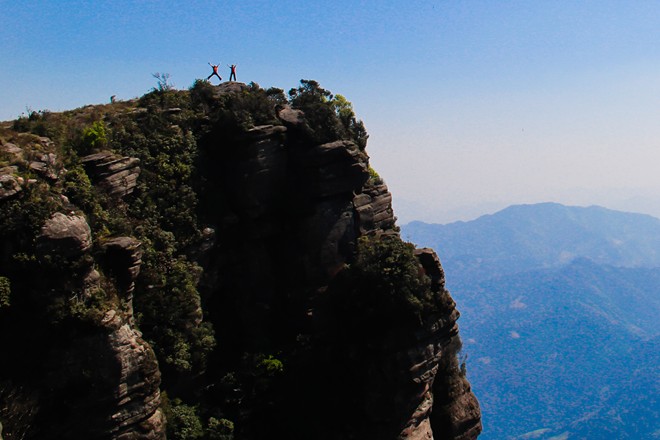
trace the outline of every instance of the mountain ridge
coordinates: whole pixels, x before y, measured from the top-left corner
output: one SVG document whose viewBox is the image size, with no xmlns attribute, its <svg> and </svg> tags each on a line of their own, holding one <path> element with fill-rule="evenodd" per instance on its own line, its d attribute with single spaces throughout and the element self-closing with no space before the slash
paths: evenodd
<svg viewBox="0 0 660 440">
<path fill-rule="evenodd" d="M 559 266 L 579 257 L 589 258 L 599 263 L 627 267 L 660 267 L 660 220 L 645 214 L 626 213 L 597 206 L 583 207 L 565 206 L 554 202 L 524 205 L 515 205 L 467 222 L 457 222 L 441 225 L 418 222 L 412 222 L 402 226 L 404 237 L 437 249 L 450 274 L 455 275 L 468 271 L 482 278 L 507 273 L 515 266 L 520 270 Z"/>
<path fill-rule="evenodd" d="M 650 438 L 657 432 L 660 361 L 658 347 L 660 327 L 656 318 L 660 312 L 660 269 L 655 251 L 660 222 L 651 216 L 619 212 L 600 207 L 567 207 L 556 204 L 535 204 L 512 207 L 470 222 L 446 226 L 411 224 L 402 226 L 403 236 L 421 245 L 435 245 L 447 271 L 447 284 L 464 314 L 462 331 L 465 339 L 464 354 L 467 358 L 468 376 L 481 403 L 484 416 L 484 439 L 525 439 L 616 438 L 627 439 Z"/>
</svg>

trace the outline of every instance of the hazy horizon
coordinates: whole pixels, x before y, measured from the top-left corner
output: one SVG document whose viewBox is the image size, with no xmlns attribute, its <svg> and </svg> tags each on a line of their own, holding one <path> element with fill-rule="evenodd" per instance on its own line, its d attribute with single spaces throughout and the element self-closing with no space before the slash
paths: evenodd
<svg viewBox="0 0 660 440">
<path fill-rule="evenodd" d="M 421 221 L 426 223 L 445 224 L 461 221 L 469 221 L 474 220 L 484 215 L 493 214 L 513 205 L 528 205 L 544 203 L 558 203 L 563 205 L 581 207 L 598 206 L 612 210 L 633 213 L 649 215 L 660 219 L 660 194 L 641 189 L 632 192 L 633 197 L 628 197 L 626 191 L 609 191 L 605 190 L 601 193 L 582 191 L 576 189 L 574 194 L 566 194 L 562 197 L 551 199 L 535 198 L 506 201 L 502 200 L 444 207 L 430 209 L 426 203 L 393 197 L 393 205 L 398 224 L 402 225 L 415 221 Z"/>
<path fill-rule="evenodd" d="M 183 3 L 153 0 L 146 2 L 31 1 L 15 2 L 0 0 L 0 43 L 4 68 L 0 72 L 0 120 L 13 119 L 30 109 L 59 111 L 109 101 L 111 94 L 122 100 L 140 96 L 155 86 L 154 72 L 169 73 L 174 86 L 184 89 L 211 72 L 207 62 L 220 63 L 222 77 L 228 79 L 228 64 L 238 64 L 238 81 L 290 89 L 301 79 L 315 79 L 325 88 L 349 98 L 370 134 L 368 149 L 374 168 L 383 176 L 393 194 L 395 210 L 401 224 L 415 219 L 440 223 L 470 219 L 514 204 L 552 201 L 572 205 L 593 205 L 660 216 L 660 174 L 656 170 L 660 157 L 660 45 L 660 10 L 655 3 L 614 1 L 557 2 L 488 1 L 338 2 L 251 1 L 241 2 L 193 1 Z"/>
</svg>

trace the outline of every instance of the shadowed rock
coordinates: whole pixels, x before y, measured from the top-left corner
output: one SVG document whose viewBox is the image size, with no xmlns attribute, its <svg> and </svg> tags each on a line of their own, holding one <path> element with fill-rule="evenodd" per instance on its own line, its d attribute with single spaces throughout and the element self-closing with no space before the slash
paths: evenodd
<svg viewBox="0 0 660 440">
<path fill-rule="evenodd" d="M 93 183 L 105 190 L 110 196 L 120 198 L 133 192 L 140 174 L 139 159 L 114 154 L 110 152 L 105 151 L 86 156 L 80 159 Z"/>
<path fill-rule="evenodd" d="M 91 230 L 85 218 L 80 215 L 67 215 L 59 212 L 54 214 L 46 222 L 41 229 L 41 234 L 38 238 L 38 249 L 42 255 L 47 255 L 52 254 L 70 257 L 78 256 L 83 254 L 91 248 L 92 244 Z"/>
<path fill-rule="evenodd" d="M 103 260 L 104 265 L 110 274 L 115 277 L 120 291 L 120 298 L 129 323 L 134 325 L 133 314 L 133 293 L 135 289 L 135 281 L 139 275 L 140 267 L 142 263 L 142 245 L 140 241 L 131 237 L 116 237 L 105 242 L 102 246 L 105 252 Z"/>
</svg>

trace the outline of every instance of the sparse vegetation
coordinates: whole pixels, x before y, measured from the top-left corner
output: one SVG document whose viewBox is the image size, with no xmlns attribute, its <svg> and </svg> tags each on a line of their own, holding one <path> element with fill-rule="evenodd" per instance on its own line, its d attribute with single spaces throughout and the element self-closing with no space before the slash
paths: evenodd
<svg viewBox="0 0 660 440">
<path fill-rule="evenodd" d="M 369 169 L 370 179 L 373 183 L 378 185 L 383 183 L 383 179 L 380 176 L 376 171 L 375 169 L 370 166 Z"/>
</svg>

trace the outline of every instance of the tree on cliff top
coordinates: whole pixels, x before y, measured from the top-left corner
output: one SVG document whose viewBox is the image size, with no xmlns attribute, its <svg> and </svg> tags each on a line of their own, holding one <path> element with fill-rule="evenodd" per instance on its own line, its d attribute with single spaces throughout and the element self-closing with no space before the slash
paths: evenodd
<svg viewBox="0 0 660 440">
<path fill-rule="evenodd" d="M 300 87 L 289 90 L 290 103 L 292 107 L 303 111 L 309 125 L 314 131 L 318 142 L 323 143 L 341 139 L 352 139 L 362 150 L 366 148 L 368 135 L 362 121 L 356 119 L 351 103 L 341 95 L 334 96 L 330 91 L 323 89 L 317 81 L 302 79 Z"/>
</svg>

